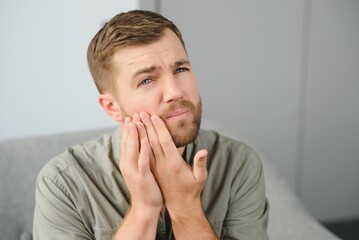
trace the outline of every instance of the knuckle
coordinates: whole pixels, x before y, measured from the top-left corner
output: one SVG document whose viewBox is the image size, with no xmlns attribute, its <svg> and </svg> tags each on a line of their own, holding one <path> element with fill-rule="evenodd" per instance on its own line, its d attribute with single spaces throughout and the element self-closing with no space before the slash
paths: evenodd
<svg viewBox="0 0 359 240">
<path fill-rule="evenodd" d="M 158 146 L 159 144 L 159 142 L 157 138 L 151 138 L 150 141 L 150 145 L 154 147 Z"/>
<path fill-rule="evenodd" d="M 169 168 L 171 172 L 175 173 L 175 174 L 180 172 L 182 170 L 182 166 L 179 164 L 176 163 L 178 162 L 170 161 L 169 162 Z"/>
</svg>

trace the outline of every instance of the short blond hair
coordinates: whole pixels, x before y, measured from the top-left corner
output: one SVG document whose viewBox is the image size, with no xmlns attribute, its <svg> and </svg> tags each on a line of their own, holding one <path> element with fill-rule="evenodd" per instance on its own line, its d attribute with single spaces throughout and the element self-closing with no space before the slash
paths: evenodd
<svg viewBox="0 0 359 240">
<path fill-rule="evenodd" d="M 165 29 L 169 29 L 175 33 L 185 49 L 185 45 L 181 33 L 174 23 L 161 15 L 150 11 L 134 10 L 125 13 L 121 13 L 115 16 L 108 22 L 104 25 L 94 37 L 88 46 L 87 57 L 89 68 L 97 88 L 100 93 L 109 92 L 116 93 L 115 86 L 112 74 L 113 72 L 112 60 L 114 55 L 117 50 L 130 46 L 138 46 L 152 43 L 160 39 L 163 35 Z"/>
</svg>

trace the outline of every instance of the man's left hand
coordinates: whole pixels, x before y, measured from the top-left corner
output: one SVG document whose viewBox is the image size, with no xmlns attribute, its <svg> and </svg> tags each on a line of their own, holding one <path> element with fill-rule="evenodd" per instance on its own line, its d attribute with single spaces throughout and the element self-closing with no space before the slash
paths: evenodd
<svg viewBox="0 0 359 240">
<path fill-rule="evenodd" d="M 194 158 L 193 168 L 186 163 L 178 151 L 166 126 L 160 117 L 154 115 L 150 116 L 146 113 L 140 113 L 141 120 L 145 126 L 150 144 L 154 154 L 154 163 L 151 164 L 153 173 L 161 189 L 164 198 L 165 204 L 171 214 L 184 214 L 193 210 L 201 207 L 200 195 L 207 177 L 206 162 L 207 154 L 207 150 L 201 150 L 197 152 Z"/>
</svg>

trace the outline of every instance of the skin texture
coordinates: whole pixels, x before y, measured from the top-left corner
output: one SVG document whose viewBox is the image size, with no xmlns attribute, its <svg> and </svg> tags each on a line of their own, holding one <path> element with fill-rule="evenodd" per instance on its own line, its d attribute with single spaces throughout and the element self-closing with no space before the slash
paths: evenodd
<svg viewBox="0 0 359 240">
<path fill-rule="evenodd" d="M 198 91 L 197 83 L 187 55 L 180 41 L 172 31 L 166 29 L 163 36 L 157 41 L 149 45 L 127 47 L 119 50 L 113 57 L 114 75 L 116 82 L 116 94 L 105 92 L 99 96 L 99 103 L 108 114 L 121 125 L 121 160 L 119 166 L 131 195 L 131 207 L 113 239 L 155 239 L 158 219 L 162 209 L 166 207 L 170 216 L 174 233 L 176 239 L 217 239 L 202 209 L 200 198 L 207 176 L 206 163 L 207 151 L 203 149 L 195 154 L 193 168 L 188 165 L 182 158 L 185 146 L 197 137 L 201 115 L 201 101 Z"/>
</svg>

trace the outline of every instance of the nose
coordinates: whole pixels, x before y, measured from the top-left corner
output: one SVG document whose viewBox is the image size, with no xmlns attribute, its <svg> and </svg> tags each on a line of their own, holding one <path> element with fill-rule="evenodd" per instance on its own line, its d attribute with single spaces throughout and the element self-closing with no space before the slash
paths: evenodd
<svg viewBox="0 0 359 240">
<path fill-rule="evenodd" d="M 168 76 L 164 82 L 163 95 L 163 100 L 166 102 L 177 101 L 183 98 L 183 93 L 179 85 L 179 81 L 174 76 L 170 76 L 169 78 Z"/>
</svg>

